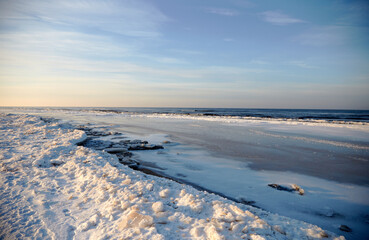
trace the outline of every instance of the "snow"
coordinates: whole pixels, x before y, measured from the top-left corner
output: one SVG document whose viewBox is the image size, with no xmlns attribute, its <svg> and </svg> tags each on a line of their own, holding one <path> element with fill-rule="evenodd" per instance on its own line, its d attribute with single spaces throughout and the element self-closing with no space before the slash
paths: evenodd
<svg viewBox="0 0 369 240">
<path fill-rule="evenodd" d="M 35 116 L 1 114 L 0 119 L 0 179 L 1 183 L 0 190 L 0 238 L 9 239 L 177 239 L 315 239 L 323 238 L 334 239 L 345 239 L 317 226 L 230 201 L 219 196 L 195 189 L 189 186 L 135 171 L 119 163 L 116 157 L 106 152 L 85 148 L 75 144 L 87 138 L 83 131 L 73 129 L 70 125 L 54 121 L 46 122 Z"/>
</svg>

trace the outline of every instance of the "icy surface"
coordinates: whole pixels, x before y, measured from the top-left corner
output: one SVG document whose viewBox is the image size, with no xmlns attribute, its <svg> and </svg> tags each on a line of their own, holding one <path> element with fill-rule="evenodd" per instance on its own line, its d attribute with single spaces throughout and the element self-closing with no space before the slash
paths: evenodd
<svg viewBox="0 0 369 240">
<path fill-rule="evenodd" d="M 84 132 L 56 122 L 46 122 L 37 117 L 22 115 L 10 115 L 0 114 L 0 179 L 1 183 L 0 190 L 0 238 L 11 239 L 184 239 L 299 239 L 337 238 L 334 234 L 310 224 L 273 214 L 242 204 L 238 204 L 215 195 L 200 191 L 186 185 L 134 171 L 119 163 L 116 157 L 105 152 L 90 149 L 74 145 L 87 137 Z"/>
</svg>

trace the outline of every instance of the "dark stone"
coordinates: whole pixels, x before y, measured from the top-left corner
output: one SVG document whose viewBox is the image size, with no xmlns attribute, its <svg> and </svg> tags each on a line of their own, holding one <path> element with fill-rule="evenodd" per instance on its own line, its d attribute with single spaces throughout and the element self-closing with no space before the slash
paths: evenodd
<svg viewBox="0 0 369 240">
<path fill-rule="evenodd" d="M 58 162 L 52 162 L 51 165 L 57 167 L 55 166 L 59 166 L 63 164 L 64 163 Z"/>
<path fill-rule="evenodd" d="M 111 147 L 113 143 L 109 141 L 97 140 L 94 139 L 90 137 L 89 137 L 84 141 L 82 142 L 77 144 L 77 145 L 82 146 L 89 148 L 91 148 L 97 150 L 102 150 Z"/>
<path fill-rule="evenodd" d="M 111 134 L 110 132 L 106 132 L 98 131 L 94 130 L 96 131 L 91 131 L 88 133 L 86 132 L 87 135 L 90 135 L 96 137 L 102 137 L 111 135 Z"/>
<path fill-rule="evenodd" d="M 123 136 L 116 136 L 118 137 L 113 137 L 110 139 L 115 140 L 120 139 L 124 139 L 127 137 Z M 121 135 L 123 134 L 118 134 Z"/>
<path fill-rule="evenodd" d="M 129 152 L 130 151 L 126 151 L 124 152 L 120 152 L 115 154 L 118 158 L 119 159 L 128 158 L 132 157 L 133 153 Z"/>
<path fill-rule="evenodd" d="M 239 202 L 246 205 L 254 206 L 256 202 L 251 200 L 247 200 L 243 198 L 239 198 L 238 201 Z"/>
<path fill-rule="evenodd" d="M 291 188 L 290 188 L 283 186 L 282 186 L 278 184 L 268 184 L 268 186 L 276 189 L 282 191 L 292 192 L 296 190 Z"/>
<path fill-rule="evenodd" d="M 128 164 L 128 168 L 129 167 L 134 170 L 139 170 L 139 168 L 138 164 Z"/>
<path fill-rule="evenodd" d="M 104 149 L 106 152 L 111 153 L 113 154 L 118 153 L 126 152 L 127 150 L 126 148 L 116 147 L 112 147 Z"/>
<path fill-rule="evenodd" d="M 142 144 L 140 145 L 133 145 L 132 147 L 132 145 L 128 147 L 128 150 L 134 151 L 135 150 L 151 150 L 164 149 L 164 147 L 160 145 L 150 145 Z"/>
<path fill-rule="evenodd" d="M 339 229 L 342 231 L 347 232 L 352 232 L 352 229 L 346 225 L 340 225 Z"/>
</svg>

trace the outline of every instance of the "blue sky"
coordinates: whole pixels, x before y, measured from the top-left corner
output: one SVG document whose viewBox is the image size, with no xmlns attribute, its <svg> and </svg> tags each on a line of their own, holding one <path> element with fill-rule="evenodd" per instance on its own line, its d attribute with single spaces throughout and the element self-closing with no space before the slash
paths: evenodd
<svg viewBox="0 0 369 240">
<path fill-rule="evenodd" d="M 89 106 L 176 107 L 243 107 L 266 108 L 320 108 L 369 109 L 369 4 L 365 1 L 322 1 L 318 0 L 300 1 L 247 1 L 239 0 L 217 1 L 180 0 L 132 1 L 99 0 L 83 1 L 0 0 L 0 106 Z"/>
</svg>

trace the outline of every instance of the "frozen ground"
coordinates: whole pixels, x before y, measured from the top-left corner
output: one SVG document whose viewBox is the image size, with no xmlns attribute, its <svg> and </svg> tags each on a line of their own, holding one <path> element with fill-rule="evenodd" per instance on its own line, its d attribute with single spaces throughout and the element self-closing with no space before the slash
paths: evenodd
<svg viewBox="0 0 369 240">
<path fill-rule="evenodd" d="M 22 115 L 10 115 L 0 114 L 0 182 L 0 223 L 0 239 L 184 239 L 188 238 L 203 239 L 298 239 L 335 238 L 335 235 L 316 226 L 227 200 L 218 196 L 197 190 L 189 186 L 134 171 L 119 163 L 116 156 L 75 145 L 87 138 L 83 131 L 73 129 L 70 125 L 44 121 L 37 117 Z"/>
<path fill-rule="evenodd" d="M 62 119 L 77 124 L 87 124 L 91 127 L 102 127 L 107 131 L 116 131 L 124 133 L 127 139 L 136 139 L 147 140 L 151 143 L 158 144 L 168 140 L 172 143 L 164 144 L 164 150 L 135 152 L 133 158 L 140 162 L 147 168 L 182 182 L 223 195 L 240 202 L 248 203 L 274 213 L 311 223 L 350 239 L 369 239 L 369 177 L 368 161 L 369 157 L 369 124 L 333 124 L 324 121 L 320 122 L 242 119 L 215 117 L 202 117 L 148 114 L 138 115 L 47 109 L 10 109 L 14 112 L 25 112 Z M 295 192 L 279 191 L 267 185 L 273 183 L 288 186 L 296 183 L 304 189 L 305 195 L 300 195 Z M 353 232 L 346 232 L 339 229 L 341 225 L 348 225 Z M 112 141 L 108 136 L 100 139 Z"/>
</svg>

